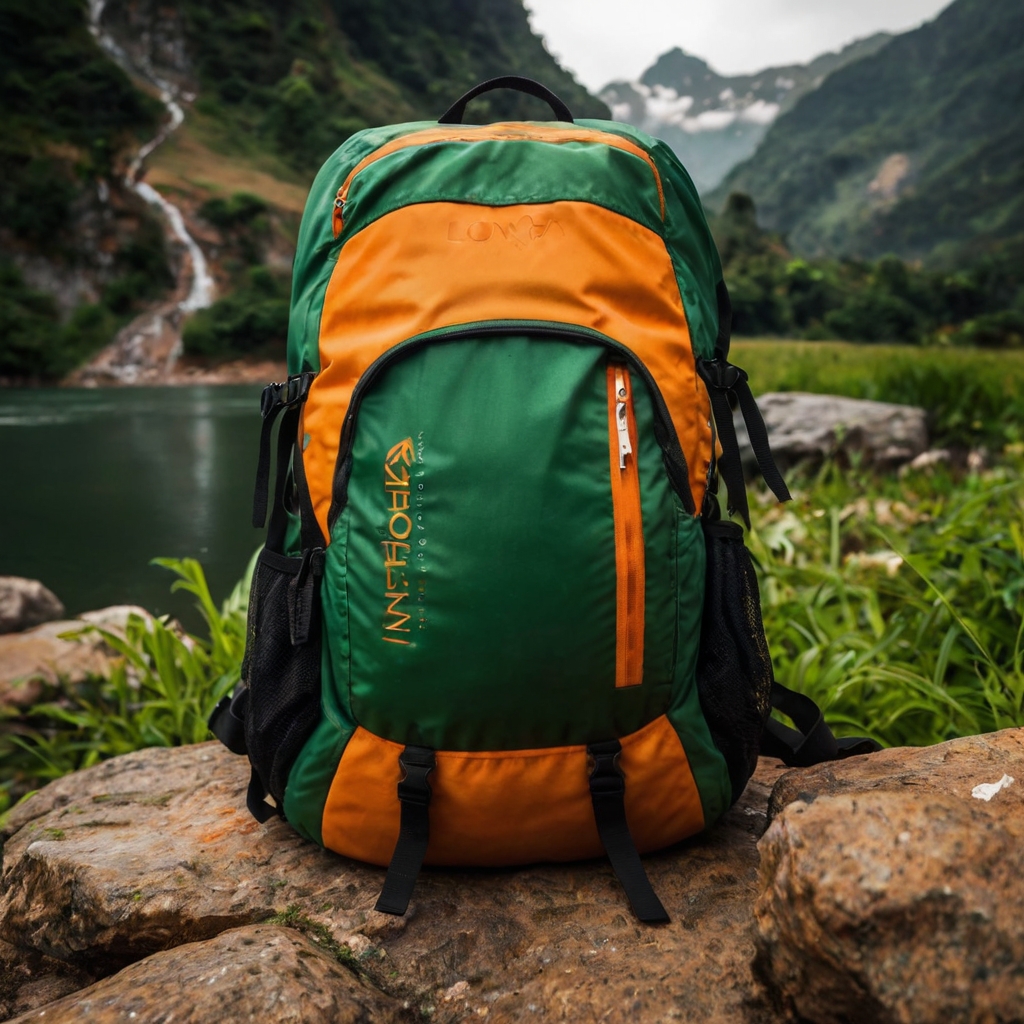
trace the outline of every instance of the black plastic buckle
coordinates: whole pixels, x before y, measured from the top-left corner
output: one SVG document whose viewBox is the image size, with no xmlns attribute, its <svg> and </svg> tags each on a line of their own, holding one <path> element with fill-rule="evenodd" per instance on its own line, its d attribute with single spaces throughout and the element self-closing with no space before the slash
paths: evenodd
<svg viewBox="0 0 1024 1024">
<path fill-rule="evenodd" d="M 712 360 L 697 359 L 697 365 L 698 371 L 707 386 L 724 391 L 732 391 L 740 381 L 746 381 L 749 377 L 744 370 L 730 363 L 722 357 L 717 357 Z"/>
<path fill-rule="evenodd" d="M 587 750 L 593 764 L 589 777 L 589 787 L 592 794 L 607 795 L 625 794 L 625 776 L 619 764 L 619 757 L 621 753 L 621 745 L 617 739 L 588 745 Z"/>
<path fill-rule="evenodd" d="M 299 374 L 289 376 L 286 381 L 268 384 L 262 392 L 261 401 L 261 415 L 265 419 L 276 410 L 294 405 L 306 399 L 315 374 L 309 370 Z"/>
<path fill-rule="evenodd" d="M 433 749 L 409 746 L 405 748 L 399 759 L 399 764 L 405 773 L 404 778 L 398 783 L 398 797 L 400 802 L 428 806 L 431 800 L 432 791 L 427 778 L 437 765 Z"/>
</svg>

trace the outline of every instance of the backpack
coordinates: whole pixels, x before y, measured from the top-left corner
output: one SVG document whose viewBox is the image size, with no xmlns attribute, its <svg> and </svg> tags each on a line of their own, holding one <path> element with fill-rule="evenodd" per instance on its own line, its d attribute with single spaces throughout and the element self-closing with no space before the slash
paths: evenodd
<svg viewBox="0 0 1024 1024">
<path fill-rule="evenodd" d="M 728 362 L 730 311 L 718 255 L 692 182 L 669 147 L 622 123 L 574 119 L 564 103 L 536 82 L 512 76 L 485 82 L 462 97 L 439 120 L 359 131 L 331 156 L 312 185 L 297 241 L 288 340 L 289 378 L 265 389 L 253 522 L 268 533 L 253 575 L 241 684 L 212 714 L 211 730 L 253 765 L 247 806 L 260 822 L 281 814 L 301 835 L 345 856 L 388 868 L 377 910 L 404 914 L 421 864 L 501 866 L 608 856 L 639 919 L 668 920 L 638 856 L 708 829 L 738 798 L 764 749 L 797 765 L 872 748 L 869 741 L 836 741 L 811 701 L 774 684 L 755 577 L 739 525 L 720 518 L 717 490 L 724 480 L 730 510 L 750 524 L 730 401 L 738 401 L 763 475 L 780 501 L 789 498 L 743 372 Z M 519 89 L 549 102 L 555 121 L 463 125 L 469 100 L 495 87 Z M 794 731 L 769 718 L 773 701 L 799 726 Z"/>
</svg>

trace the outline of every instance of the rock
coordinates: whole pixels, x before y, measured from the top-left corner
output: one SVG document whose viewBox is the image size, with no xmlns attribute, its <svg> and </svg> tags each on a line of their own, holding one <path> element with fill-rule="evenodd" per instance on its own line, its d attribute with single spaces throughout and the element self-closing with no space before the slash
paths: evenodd
<svg viewBox="0 0 1024 1024">
<path fill-rule="evenodd" d="M 106 675 L 116 653 L 105 644 L 102 637 L 94 633 L 71 639 L 61 635 L 81 630 L 91 624 L 116 633 L 123 633 L 129 613 L 151 618 L 148 612 L 138 606 L 114 606 L 83 614 L 79 619 L 50 622 L 23 632 L 0 635 L 0 707 L 24 709 L 41 700 L 47 693 L 62 685 L 76 686 L 92 675 Z"/>
<path fill-rule="evenodd" d="M 925 410 L 916 407 L 826 395 L 792 392 L 763 394 L 756 399 L 766 424 L 771 448 L 780 466 L 784 468 L 805 460 L 818 460 L 839 454 L 848 458 L 856 453 L 865 464 L 881 467 L 892 467 L 911 461 L 926 449 L 928 442 Z M 737 411 L 735 423 L 742 461 L 747 468 L 755 465 L 744 421 Z"/>
<path fill-rule="evenodd" d="M 6 1020 L 13 1016 L 33 1010 L 89 985 L 94 979 L 84 972 L 30 950 L 19 950 L 0 939 L 0 1020 Z"/>
<path fill-rule="evenodd" d="M 4 834 L 0 932 L 11 941 L 104 976 L 146 957 L 278 915 L 299 927 L 320 931 L 351 950 L 375 986 L 435 1022 L 466 1019 L 685 1020 L 731 1023 L 749 1013 L 753 1022 L 763 1019 L 752 1002 L 753 902 L 757 873 L 756 842 L 764 827 L 769 790 L 782 768 L 765 759 L 741 800 L 711 832 L 644 861 L 673 921 L 655 929 L 637 924 L 606 861 L 510 870 L 425 870 L 406 918 L 394 918 L 372 910 L 385 872 L 320 850 L 277 819 L 259 826 L 244 808 L 249 765 L 213 742 L 190 748 L 141 750 L 55 781 L 11 812 Z"/>
<path fill-rule="evenodd" d="M 65 613 L 65 608 L 58 598 L 39 581 L 15 576 L 0 576 L 0 634 L 19 632 L 52 620 L 61 619 Z"/>
<path fill-rule="evenodd" d="M 172 1020 L 178 1024 L 240 1024 L 258 1020 L 297 1024 L 353 1024 L 370 1021 L 381 1024 L 405 1017 L 399 1004 L 361 979 L 352 967 L 342 965 L 334 955 L 292 929 L 269 925 L 231 929 L 208 941 L 188 943 L 143 959 L 117 974 L 46 1006 L 45 1016 L 37 1011 L 17 1019 L 24 1024 L 44 1018 L 48 1024 L 119 1024 L 128 1020 L 138 1024 L 163 1024 Z"/>
<path fill-rule="evenodd" d="M 784 1019 L 819 1024 L 866 1021 L 888 1024 L 946 1024 L 950 1022 L 1019 1022 L 1024 1019 L 1024 729 L 1012 729 L 919 749 L 896 749 L 785 774 L 776 785 L 770 802 L 771 825 L 761 841 L 760 893 L 756 904 L 757 944 L 756 970 Z"/>
</svg>

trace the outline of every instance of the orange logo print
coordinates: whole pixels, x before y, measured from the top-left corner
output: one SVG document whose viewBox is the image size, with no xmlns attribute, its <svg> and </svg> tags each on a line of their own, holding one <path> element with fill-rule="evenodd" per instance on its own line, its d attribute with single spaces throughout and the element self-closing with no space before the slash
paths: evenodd
<svg viewBox="0 0 1024 1024">
<path fill-rule="evenodd" d="M 550 234 L 564 235 L 564 231 L 556 219 L 548 219 L 537 223 L 530 215 L 524 215 L 515 222 L 501 223 L 497 221 L 476 221 L 468 225 L 450 221 L 448 231 L 448 241 L 460 243 L 469 242 L 485 242 L 496 239 L 503 239 L 512 243 L 519 249 L 523 249 L 529 244 Z"/>
<path fill-rule="evenodd" d="M 414 460 L 415 452 L 412 438 L 408 437 L 392 447 L 387 454 L 384 465 L 384 482 L 385 496 L 389 503 L 386 507 L 389 514 L 388 539 L 382 542 L 384 553 L 386 607 L 384 613 L 382 627 L 385 635 L 381 637 L 386 642 L 409 645 L 411 641 L 396 635 L 412 632 L 406 624 L 412 616 L 402 610 L 402 603 L 409 598 L 408 555 L 412 546 L 407 542 L 413 529 L 410 514 L 410 467 Z"/>
</svg>

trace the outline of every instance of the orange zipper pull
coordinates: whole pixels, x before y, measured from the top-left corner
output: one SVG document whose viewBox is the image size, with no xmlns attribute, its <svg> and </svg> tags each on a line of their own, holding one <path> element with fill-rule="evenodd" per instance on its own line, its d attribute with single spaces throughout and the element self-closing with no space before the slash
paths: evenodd
<svg viewBox="0 0 1024 1024">
<path fill-rule="evenodd" d="M 632 454 L 632 448 L 630 439 L 627 412 L 627 406 L 629 395 L 625 375 L 621 367 L 615 367 L 615 387 L 616 407 L 615 414 L 618 443 L 619 467 L 621 471 L 626 468 L 626 456 Z"/>
</svg>

